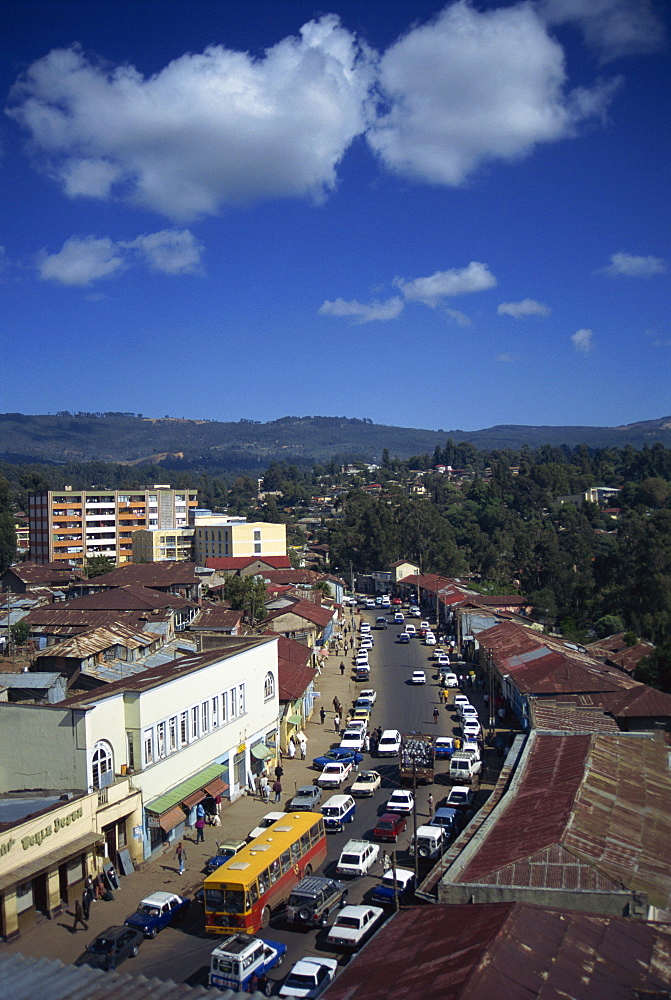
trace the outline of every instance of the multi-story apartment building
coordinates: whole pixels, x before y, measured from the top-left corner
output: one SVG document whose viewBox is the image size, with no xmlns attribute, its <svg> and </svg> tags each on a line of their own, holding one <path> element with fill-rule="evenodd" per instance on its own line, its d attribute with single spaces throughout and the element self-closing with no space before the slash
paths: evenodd
<svg viewBox="0 0 671 1000">
<path fill-rule="evenodd" d="M 197 491 L 173 488 L 160 484 L 140 490 L 108 490 L 104 489 L 76 490 L 71 487 L 29 494 L 30 558 L 36 563 L 62 562 L 81 567 L 92 556 L 106 555 L 118 564 L 133 561 L 133 533 L 139 529 L 162 529 L 185 528 L 189 524 L 190 512 L 197 508 Z"/>
<path fill-rule="evenodd" d="M 286 556 L 286 525 L 281 523 L 259 522 L 248 522 L 243 518 L 234 518 L 199 511 L 194 514 L 193 523 L 195 528 L 194 543 L 194 556 L 197 564 L 204 566 L 209 557 L 259 557 Z"/>
<path fill-rule="evenodd" d="M 133 561 L 137 563 L 144 563 L 163 561 L 190 561 L 193 556 L 193 544 L 194 528 L 181 528 L 160 529 L 156 528 L 135 530 L 132 537 Z"/>
</svg>

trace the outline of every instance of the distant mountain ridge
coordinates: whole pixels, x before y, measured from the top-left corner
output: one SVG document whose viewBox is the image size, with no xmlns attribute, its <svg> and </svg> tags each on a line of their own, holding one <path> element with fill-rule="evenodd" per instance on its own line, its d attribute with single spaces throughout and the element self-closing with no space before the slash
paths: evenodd
<svg viewBox="0 0 671 1000">
<path fill-rule="evenodd" d="M 449 437 L 456 443 L 469 442 L 479 450 L 518 450 L 524 446 L 536 449 L 544 445 L 573 447 L 583 444 L 593 448 L 632 446 L 635 450 L 658 443 L 671 448 L 671 416 L 614 427 L 498 425 L 480 430 L 430 430 L 374 424 L 371 420 L 341 417 L 285 417 L 265 423 L 248 420 L 225 422 L 177 418 L 152 418 L 125 413 L 36 415 L 0 413 L 0 458 L 9 462 L 34 462 L 100 461 L 138 464 L 142 461 L 163 461 L 166 466 L 188 466 L 198 463 L 211 464 L 226 468 L 265 468 L 273 459 L 308 465 L 330 461 L 334 456 L 350 460 L 378 461 L 386 447 L 392 457 L 404 458 L 433 452 L 437 444 L 442 448 Z"/>
</svg>

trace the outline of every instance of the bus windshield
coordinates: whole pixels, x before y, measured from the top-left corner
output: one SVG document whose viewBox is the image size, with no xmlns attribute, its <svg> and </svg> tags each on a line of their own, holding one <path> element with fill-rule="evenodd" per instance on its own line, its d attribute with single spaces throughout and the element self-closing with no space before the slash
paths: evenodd
<svg viewBox="0 0 671 1000">
<path fill-rule="evenodd" d="M 211 910 L 224 911 L 237 914 L 245 912 L 245 893 L 243 889 L 238 886 L 228 885 L 221 885 L 216 889 L 206 888 L 206 908 Z"/>
</svg>

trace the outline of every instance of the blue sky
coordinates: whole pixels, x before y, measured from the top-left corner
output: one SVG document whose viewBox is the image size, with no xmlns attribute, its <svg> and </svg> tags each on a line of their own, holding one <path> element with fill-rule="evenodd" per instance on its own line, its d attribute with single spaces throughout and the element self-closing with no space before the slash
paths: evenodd
<svg viewBox="0 0 671 1000">
<path fill-rule="evenodd" d="M 668 5 L 654 0 L 530 0 L 526 2 L 338 2 L 321 6 L 290 0 L 52 0 L 9 0 L 3 7 L 2 72 L 0 267 L 4 344 L 2 411 L 117 410 L 195 418 L 271 420 L 286 415 L 344 415 L 404 426 L 468 430 L 502 423 L 616 425 L 670 415 L 671 327 L 669 306 L 671 114 Z"/>
</svg>

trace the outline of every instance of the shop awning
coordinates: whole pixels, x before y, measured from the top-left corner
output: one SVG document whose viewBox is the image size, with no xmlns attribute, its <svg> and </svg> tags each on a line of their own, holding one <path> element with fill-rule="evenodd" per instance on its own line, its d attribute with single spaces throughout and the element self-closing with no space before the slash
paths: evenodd
<svg viewBox="0 0 671 1000">
<path fill-rule="evenodd" d="M 158 823 L 162 830 L 167 833 L 176 828 L 181 823 L 185 821 L 186 815 L 181 806 L 176 806 L 161 815 L 158 819 Z"/>
<path fill-rule="evenodd" d="M 263 742 L 251 747 L 251 754 L 258 760 L 264 760 L 273 756 L 273 751 L 268 748 Z"/>
<path fill-rule="evenodd" d="M 181 783 L 170 791 L 148 803 L 146 807 L 147 811 L 160 817 L 164 814 L 183 803 L 189 808 L 201 801 L 208 794 L 207 787 L 221 777 L 224 768 L 224 764 L 213 764 Z"/>
<path fill-rule="evenodd" d="M 301 725 L 302 720 L 300 715 L 289 715 L 286 720 L 289 724 L 297 726 Z"/>
<path fill-rule="evenodd" d="M 29 863 L 17 867 L 0 875 L 0 893 L 13 885 L 27 882 L 41 872 L 54 869 L 69 860 L 104 842 L 104 836 L 95 832 L 91 832 L 69 842 L 59 849 L 42 855 Z"/>
<path fill-rule="evenodd" d="M 229 789 L 229 785 L 220 778 L 219 777 L 205 786 L 205 790 L 210 796 L 215 797 L 222 794 Z"/>
</svg>

